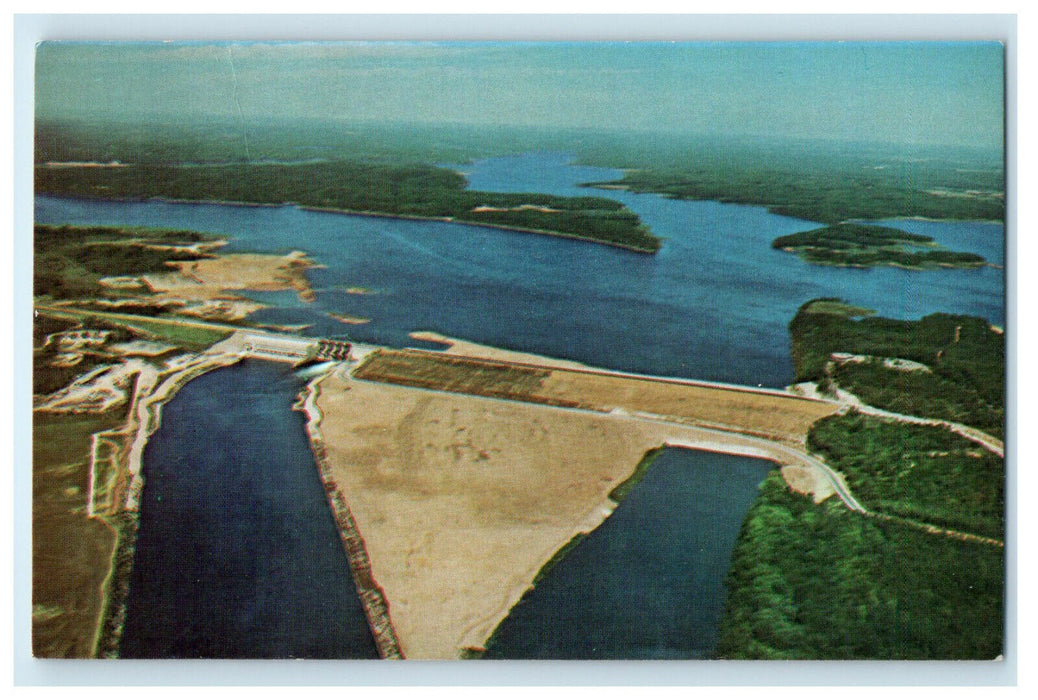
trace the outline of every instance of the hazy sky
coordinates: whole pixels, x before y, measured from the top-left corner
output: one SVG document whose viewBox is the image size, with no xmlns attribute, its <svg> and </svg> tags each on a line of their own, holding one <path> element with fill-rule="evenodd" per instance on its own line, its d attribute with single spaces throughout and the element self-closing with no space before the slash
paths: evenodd
<svg viewBox="0 0 1038 700">
<path fill-rule="evenodd" d="M 36 106 L 38 117 L 210 117 L 291 119 L 295 117 L 578 127 L 603 125 L 631 129 L 782 137 L 786 136 L 1001 147 L 1003 123 L 1003 51 L 999 43 L 566 43 L 544 44 L 486 43 L 353 43 L 341 44 L 296 43 L 292 44 L 42 44 L 38 50 Z"/>
</svg>

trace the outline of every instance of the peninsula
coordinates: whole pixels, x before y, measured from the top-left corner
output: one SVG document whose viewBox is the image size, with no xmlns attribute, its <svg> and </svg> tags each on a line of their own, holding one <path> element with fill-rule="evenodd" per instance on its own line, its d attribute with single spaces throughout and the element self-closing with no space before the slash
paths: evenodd
<svg viewBox="0 0 1038 700">
<path fill-rule="evenodd" d="M 61 163 L 39 163 L 35 170 L 35 187 L 38 194 L 116 199 L 162 198 L 176 201 L 276 205 L 293 204 L 307 208 L 353 214 L 448 221 L 587 240 L 649 254 L 658 251 L 662 241 L 650 233 L 636 214 L 614 200 L 597 197 L 568 197 L 531 193 L 496 193 L 467 190 L 464 176 L 446 169 L 427 165 L 389 165 L 365 161 L 330 161 L 293 164 L 269 163 L 255 164 L 243 163 L 182 166 L 172 165 L 136 164 L 105 168 L 61 167 Z"/>
</svg>

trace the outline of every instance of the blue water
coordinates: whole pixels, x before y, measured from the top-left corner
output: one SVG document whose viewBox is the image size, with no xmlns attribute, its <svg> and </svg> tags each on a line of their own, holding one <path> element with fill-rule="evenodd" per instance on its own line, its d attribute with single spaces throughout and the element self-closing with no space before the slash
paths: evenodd
<svg viewBox="0 0 1038 700">
<path fill-rule="evenodd" d="M 772 238 L 818 225 L 769 213 L 762 207 L 673 200 L 649 194 L 586 190 L 579 183 L 618 178 L 619 171 L 571 165 L 564 154 L 534 153 L 461 165 L 473 189 L 605 196 L 623 201 L 665 242 L 659 254 L 650 256 L 578 241 L 461 225 L 307 212 L 291 206 L 258 208 L 157 202 L 112 202 L 36 197 L 37 222 L 189 228 L 229 237 L 227 251 L 284 253 L 301 248 L 324 267 L 308 271 L 318 299 L 306 304 L 290 291 L 251 295 L 275 306 L 254 316 L 263 322 L 310 324 L 312 333 L 399 346 L 416 344 L 407 333 L 428 329 L 488 344 L 578 360 L 607 368 L 779 387 L 792 381 L 787 324 L 802 303 L 817 296 L 837 296 L 895 318 L 917 318 L 933 312 L 968 313 L 1004 324 L 1004 276 L 998 269 L 912 271 L 889 268 L 862 270 L 813 266 L 769 247 Z M 163 423 L 146 450 L 141 528 L 122 649 L 123 656 L 374 657 L 375 652 L 302 428 L 302 418 L 288 409 L 301 385 L 288 371 L 254 361 L 206 375 L 186 385 L 164 411 Z M 616 513 L 560 563 L 502 625 L 492 657 L 551 658 L 701 658 L 711 653 L 723 599 L 723 578 L 740 524 L 769 463 L 672 449 L 664 453 Z M 978 252 L 999 265 L 1003 260 L 1003 227 L 995 223 L 899 221 L 881 223 L 932 236 L 950 249 Z M 326 316 L 330 311 L 372 319 L 367 325 L 347 326 Z M 348 287 L 367 287 L 373 294 L 348 294 Z"/>
<path fill-rule="evenodd" d="M 724 580 L 745 513 L 757 495 L 757 486 L 775 464 L 763 460 L 682 449 L 666 449 L 656 458 L 643 480 L 604 523 L 577 545 L 529 592 L 502 623 L 487 650 L 486 658 L 543 659 L 708 659 L 715 647 L 724 603 Z"/>
<path fill-rule="evenodd" d="M 582 189 L 579 183 L 618 177 L 618 170 L 569 165 L 569 157 L 551 152 L 487 159 L 460 166 L 474 189 L 605 196 L 625 202 L 665 243 L 660 253 L 651 256 L 579 241 L 438 222 L 423 222 L 309 212 L 291 206 L 263 208 L 145 202 L 109 202 L 36 197 L 36 220 L 43 223 L 158 226 L 196 229 L 231 237 L 227 251 L 284 252 L 302 248 L 324 267 L 308 272 L 318 299 L 306 305 L 286 294 L 274 298 L 284 305 L 257 313 L 255 319 L 272 323 L 310 323 L 312 333 L 398 346 L 413 344 L 407 333 L 424 329 L 498 346 L 567 358 L 616 369 L 778 387 L 792 381 L 787 324 L 801 304 L 814 297 L 837 296 L 895 318 L 918 318 L 937 311 L 977 315 L 1004 324 L 1004 277 L 998 269 L 910 271 L 893 268 L 851 269 L 809 265 L 769 246 L 775 236 L 816 227 L 815 223 L 774 215 L 762 207 L 668 199 L 656 195 Z M 1000 261 L 1003 240 L 1001 224 L 914 222 L 897 222 L 906 228 L 926 225 L 927 233 L 954 249 L 975 250 Z M 329 311 L 373 319 L 368 325 L 347 326 L 326 316 Z M 367 296 L 345 293 L 350 286 L 374 290 Z"/>
<path fill-rule="evenodd" d="M 302 415 L 290 409 L 303 383 L 284 365 L 246 360 L 237 365 L 211 372 L 187 383 L 163 409 L 161 427 L 150 439 L 144 454 L 145 487 L 140 512 L 140 525 L 120 653 L 123 658 L 379 658 L 351 576 L 348 562 L 311 453 Z"/>
</svg>

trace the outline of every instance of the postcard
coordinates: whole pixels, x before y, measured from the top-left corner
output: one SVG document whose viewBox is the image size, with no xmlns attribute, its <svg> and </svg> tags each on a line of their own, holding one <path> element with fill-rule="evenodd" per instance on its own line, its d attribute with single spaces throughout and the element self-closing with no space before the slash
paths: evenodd
<svg viewBox="0 0 1038 700">
<path fill-rule="evenodd" d="M 36 48 L 32 311 L 32 654 L 44 658 L 225 659 L 608 659 L 993 660 L 1005 653 L 1006 203 L 1004 46 L 996 41 L 136 42 L 45 41 Z"/>
</svg>

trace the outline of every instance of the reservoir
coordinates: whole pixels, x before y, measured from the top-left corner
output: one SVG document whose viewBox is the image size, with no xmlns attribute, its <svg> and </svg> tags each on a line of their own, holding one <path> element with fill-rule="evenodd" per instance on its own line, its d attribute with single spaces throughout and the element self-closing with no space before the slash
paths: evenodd
<svg viewBox="0 0 1038 700">
<path fill-rule="evenodd" d="M 140 524 L 120 653 L 123 658 L 379 658 L 350 573 L 349 565 L 310 448 L 303 415 L 290 409 L 304 383 L 284 365 L 248 360 L 189 381 L 162 410 L 161 427 L 149 440 L 144 455 L 145 486 L 140 511 Z"/>
<path fill-rule="evenodd" d="M 665 244 L 656 256 L 586 242 L 458 224 L 312 212 L 293 206 L 251 207 L 154 201 L 124 202 L 35 197 L 36 222 L 196 229 L 229 239 L 226 252 L 306 252 L 321 266 L 307 272 L 317 300 L 303 303 L 292 293 L 248 294 L 273 306 L 254 315 L 261 323 L 308 324 L 307 334 L 396 346 L 417 345 L 408 333 L 425 330 L 505 348 L 565 358 L 612 369 L 779 388 L 793 381 L 787 326 L 801 304 L 815 297 L 840 297 L 893 318 L 913 319 L 937 312 L 977 315 L 1004 326 L 1004 271 L 991 267 L 968 270 L 853 269 L 810 265 L 769 245 L 775 237 L 820 226 L 757 207 L 580 188 L 582 182 L 617 179 L 620 171 L 572 165 L 564 154 L 534 153 L 458 165 L 474 189 L 610 197 L 630 206 Z M 307 441 L 302 414 L 289 410 L 303 382 L 283 366 L 250 361 L 193 379 L 163 409 L 162 427 L 150 439 L 144 458 L 146 484 L 121 654 L 126 657 L 250 657 L 373 658 L 377 656 Z M 731 548 L 770 462 L 677 449 L 664 451 L 615 513 L 559 562 L 501 625 L 488 658 L 707 658 L 714 648 Z M 1004 236 L 1001 223 L 895 221 L 884 224 L 931 236 L 952 249 L 978 253 L 1002 265 Z M 372 319 L 370 323 L 345 326 L 329 313 Z"/>
<path fill-rule="evenodd" d="M 757 486 L 775 465 L 764 460 L 683 449 L 670 448 L 658 454 L 645 476 L 601 526 L 589 534 L 546 574 L 501 623 L 487 650 L 486 658 L 513 659 L 708 659 L 715 646 L 724 602 L 724 580 L 745 513 L 757 496 Z"/>
<path fill-rule="evenodd" d="M 619 177 L 619 171 L 571 165 L 565 154 L 535 153 L 457 165 L 475 189 L 610 197 L 628 205 L 665 243 L 655 256 L 580 241 L 457 224 L 311 212 L 292 206 L 264 207 L 36 198 L 36 220 L 42 224 L 129 225 L 194 229 L 230 238 L 226 251 L 283 253 L 299 248 L 323 266 L 307 273 L 316 291 L 316 301 L 304 304 L 291 293 L 249 294 L 275 307 L 256 313 L 256 321 L 310 325 L 309 333 L 400 347 L 417 344 L 407 334 L 421 329 L 501 347 L 576 360 L 612 369 L 770 387 L 785 387 L 793 378 L 787 326 L 800 305 L 815 297 L 841 297 L 891 318 L 915 319 L 934 312 L 974 314 L 1004 325 L 1004 271 L 995 268 L 918 270 L 840 268 L 806 264 L 794 255 L 770 248 L 774 237 L 818 227 L 816 223 L 770 214 L 764 207 L 668 199 L 657 195 L 579 188 L 578 183 Z M 996 265 L 1002 262 L 1003 226 L 991 223 L 894 221 L 885 223 L 929 235 L 953 249 L 980 253 Z M 365 325 L 346 325 L 328 316 L 329 312 L 372 320 Z"/>
</svg>

